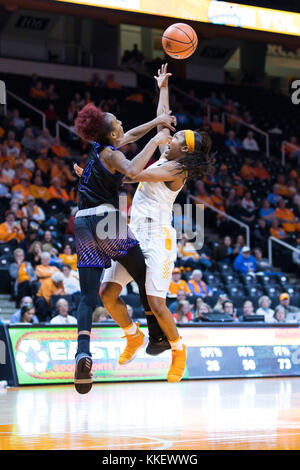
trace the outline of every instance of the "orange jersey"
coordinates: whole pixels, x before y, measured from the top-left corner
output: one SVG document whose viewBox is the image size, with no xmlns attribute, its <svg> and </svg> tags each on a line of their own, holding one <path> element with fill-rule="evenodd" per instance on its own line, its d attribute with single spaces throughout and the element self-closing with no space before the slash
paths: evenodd
<svg viewBox="0 0 300 470">
<path fill-rule="evenodd" d="M 64 264 L 68 264 L 73 268 L 71 269 L 77 271 L 77 254 L 68 255 L 64 254 L 60 254 L 59 257 L 62 261 Z"/>
<path fill-rule="evenodd" d="M 8 243 L 10 241 L 14 239 L 16 239 L 19 244 L 25 237 L 25 236 L 22 229 L 18 227 L 14 226 L 12 229 L 5 221 L 4 223 L 0 224 L 0 242 L 4 243 Z"/>
<path fill-rule="evenodd" d="M 171 281 L 169 288 L 169 292 L 174 295 L 177 295 L 178 291 L 182 289 L 187 293 L 190 294 L 191 292 L 186 282 L 187 281 L 181 280 L 177 283 L 176 283 L 173 281 Z"/>
<path fill-rule="evenodd" d="M 47 303 L 50 304 L 50 299 L 51 295 L 61 295 L 65 294 L 65 291 L 63 286 L 61 287 L 57 287 L 54 283 L 51 278 L 44 280 L 36 295 L 39 297 L 44 297 Z"/>
</svg>

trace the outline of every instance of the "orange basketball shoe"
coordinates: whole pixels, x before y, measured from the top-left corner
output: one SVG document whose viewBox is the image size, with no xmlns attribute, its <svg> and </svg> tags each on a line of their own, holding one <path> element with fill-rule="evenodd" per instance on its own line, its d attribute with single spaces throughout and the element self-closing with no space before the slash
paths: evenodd
<svg viewBox="0 0 300 470">
<path fill-rule="evenodd" d="M 126 335 L 121 338 L 127 338 L 127 343 L 125 348 L 118 361 L 120 365 L 124 365 L 132 361 L 135 357 L 138 351 L 142 348 L 147 346 L 148 342 L 148 337 L 142 333 L 139 329 L 139 324 L 140 323 L 136 322 L 137 330 L 135 334 L 133 335 Z"/>
<path fill-rule="evenodd" d="M 181 345 L 183 346 L 182 350 L 172 350 L 172 361 L 171 366 L 168 373 L 168 382 L 170 382 L 174 383 L 179 382 L 182 378 L 184 374 L 186 364 L 187 354 L 186 345 Z"/>
</svg>

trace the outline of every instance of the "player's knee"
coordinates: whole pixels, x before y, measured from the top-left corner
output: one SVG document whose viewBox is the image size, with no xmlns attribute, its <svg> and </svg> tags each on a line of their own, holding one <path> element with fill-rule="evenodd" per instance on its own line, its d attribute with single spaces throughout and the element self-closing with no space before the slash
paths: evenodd
<svg viewBox="0 0 300 470">
<path fill-rule="evenodd" d="M 158 298 L 148 297 L 148 300 L 151 311 L 156 317 L 162 317 L 164 313 L 165 309 L 165 300 L 163 299 Z"/>
<path fill-rule="evenodd" d="M 116 299 L 117 299 L 119 294 L 119 290 L 115 287 L 113 283 L 106 283 L 101 286 L 100 296 L 102 301 L 105 306 L 115 303 Z"/>
</svg>

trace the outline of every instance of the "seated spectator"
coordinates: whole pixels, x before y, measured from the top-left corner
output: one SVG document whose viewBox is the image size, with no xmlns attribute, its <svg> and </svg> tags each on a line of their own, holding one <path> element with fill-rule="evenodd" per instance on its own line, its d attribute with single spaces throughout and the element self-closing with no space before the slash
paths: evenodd
<svg viewBox="0 0 300 470">
<path fill-rule="evenodd" d="M 235 270 L 238 272 L 246 274 L 251 273 L 255 273 L 257 269 L 257 263 L 255 257 L 251 255 L 251 251 L 249 247 L 245 246 L 241 249 L 241 253 L 235 258 L 233 265 Z"/>
<path fill-rule="evenodd" d="M 15 159 L 19 157 L 20 153 L 20 148 L 17 144 L 16 146 L 16 141 L 13 139 L 8 139 L 6 144 L 5 147 L 5 152 L 7 156 L 11 156 Z"/>
<path fill-rule="evenodd" d="M 68 295 L 72 295 L 76 293 L 80 292 L 80 288 L 79 277 L 78 271 L 72 270 L 71 266 L 68 264 L 63 264 L 62 266 L 62 270 L 64 277 L 64 282 L 63 280 L 65 292 Z"/>
<path fill-rule="evenodd" d="M 41 264 L 36 266 L 35 271 L 36 274 L 38 279 L 42 284 L 45 282 L 50 280 L 52 275 L 59 272 L 58 268 L 54 266 L 50 266 L 50 253 L 45 251 L 43 251 L 40 256 L 41 258 Z"/>
<path fill-rule="evenodd" d="M 49 193 L 51 198 L 54 199 L 59 199 L 64 203 L 68 202 L 70 200 L 69 196 L 64 188 L 62 188 L 60 178 L 53 178 L 51 181 L 51 185 L 49 188 Z"/>
<path fill-rule="evenodd" d="M 30 151 L 36 151 L 37 147 L 37 143 L 36 138 L 33 133 L 32 129 L 29 127 L 27 127 L 24 132 L 24 135 L 21 141 L 22 146 L 27 150 Z"/>
<path fill-rule="evenodd" d="M 9 243 L 17 245 L 25 238 L 23 231 L 20 226 L 20 224 L 16 222 L 16 217 L 13 211 L 7 211 L 5 217 L 5 222 L 0 224 L 0 243 Z"/>
<path fill-rule="evenodd" d="M 44 212 L 36 203 L 35 197 L 31 195 L 29 195 L 27 199 L 27 205 L 26 205 L 22 207 L 20 216 L 23 217 L 27 217 L 31 220 L 34 220 L 40 223 L 44 222 L 46 218 Z"/>
<path fill-rule="evenodd" d="M 211 127 L 213 133 L 221 134 L 223 135 L 225 131 L 224 132 L 224 127 L 222 122 L 220 122 L 220 120 L 219 115 L 215 114 L 214 113 L 212 122 L 210 123 Z"/>
<path fill-rule="evenodd" d="M 288 236 L 286 232 L 279 225 L 279 223 L 277 219 L 273 219 L 272 222 L 270 230 L 270 235 L 274 237 L 279 239 L 283 239 L 288 238 Z"/>
<path fill-rule="evenodd" d="M 40 152 L 42 148 L 46 148 L 49 149 L 53 143 L 54 139 L 51 135 L 51 134 L 48 128 L 44 128 L 39 136 L 36 140 L 37 144 L 37 151 Z"/>
<path fill-rule="evenodd" d="M 180 261 L 184 263 L 184 265 L 189 267 L 196 268 L 202 265 L 206 266 L 210 266 L 211 264 L 210 258 L 204 254 L 199 254 L 192 243 L 188 241 L 188 237 L 183 233 L 182 240 L 178 244 L 178 257 Z"/>
<path fill-rule="evenodd" d="M 257 160 L 254 168 L 255 172 L 255 177 L 260 180 L 269 180 L 271 179 L 271 175 L 270 174 L 263 166 L 262 162 L 259 160 Z"/>
<path fill-rule="evenodd" d="M 252 199 L 251 192 L 249 191 L 248 190 L 245 194 L 241 204 L 242 208 L 251 213 L 255 212 L 257 208 L 253 200 Z"/>
<path fill-rule="evenodd" d="M 284 145 L 284 151 L 287 156 L 291 159 L 294 158 L 298 158 L 299 155 L 300 157 L 300 146 L 298 145 L 297 138 L 296 136 L 291 136 L 289 142 L 286 142 Z M 298 166 L 299 164 L 299 159 L 297 162 Z"/>
<path fill-rule="evenodd" d="M 39 153 L 38 157 L 35 161 L 36 165 L 39 170 L 41 170 L 42 174 L 43 177 L 47 175 L 49 173 L 51 166 L 51 161 L 52 160 L 48 159 L 48 150 L 44 148 Z"/>
<path fill-rule="evenodd" d="M 285 323 L 286 321 L 286 315 L 284 307 L 280 305 L 278 305 L 277 307 L 276 305 L 274 316 L 274 321 L 280 323 Z"/>
<path fill-rule="evenodd" d="M 65 324 L 77 324 L 77 319 L 73 316 L 69 315 L 69 305 L 67 301 L 62 298 L 56 301 L 56 309 L 57 315 L 53 317 L 50 321 L 50 324 L 62 325 Z"/>
<path fill-rule="evenodd" d="M 272 192 L 268 194 L 267 198 L 271 205 L 273 206 L 277 206 L 278 202 L 282 199 L 282 197 L 279 193 L 280 189 L 280 185 L 277 183 L 278 184 L 274 184 L 272 188 Z"/>
<path fill-rule="evenodd" d="M 267 296 L 261 296 L 258 301 L 258 305 L 260 307 L 255 311 L 256 315 L 263 315 L 264 317 L 264 321 L 267 323 L 273 323 L 274 321 L 274 311 L 271 307 L 270 309 L 271 303 L 271 299 Z"/>
<path fill-rule="evenodd" d="M 62 262 L 71 266 L 71 269 L 76 271 L 77 269 L 77 255 L 76 253 L 72 253 L 72 249 L 70 244 L 66 244 L 64 248 L 64 249 L 63 253 L 59 255 L 59 257 L 62 261 Z"/>
<path fill-rule="evenodd" d="M 279 297 L 280 303 L 279 305 L 283 307 L 288 321 L 288 315 L 295 315 L 299 316 L 299 320 L 300 318 L 300 307 L 295 307 L 297 306 L 290 305 L 290 295 L 286 292 L 282 292 Z"/>
<path fill-rule="evenodd" d="M 254 307 L 252 301 L 246 300 L 243 304 L 243 317 L 249 316 L 251 315 L 255 315 Z"/>
<path fill-rule="evenodd" d="M 226 164 L 221 164 L 219 171 L 218 178 L 218 184 L 224 188 L 231 188 L 233 181 L 232 177 L 230 176 L 228 172 L 228 168 Z"/>
<path fill-rule="evenodd" d="M 202 321 L 206 321 L 206 315 L 212 313 L 212 310 L 210 306 L 204 302 L 198 303 L 197 305 L 197 301 L 201 299 L 197 299 L 196 304 L 196 308 L 194 316 L 194 321 L 197 322 Z"/>
<path fill-rule="evenodd" d="M 47 202 L 50 198 L 50 196 L 49 191 L 47 187 L 43 185 L 43 181 L 41 176 L 37 175 L 36 175 L 34 179 L 34 183 L 30 187 L 30 191 L 32 195 L 35 199 L 41 199 L 45 202 Z"/>
<path fill-rule="evenodd" d="M 226 300 L 229 300 L 227 294 L 220 294 L 218 298 L 217 302 L 213 308 L 213 311 L 222 311 L 223 306 L 223 302 Z"/>
<path fill-rule="evenodd" d="M 177 293 L 177 297 L 175 302 L 174 300 L 168 307 L 171 312 L 171 313 L 175 313 L 178 306 L 179 302 L 187 299 L 187 295 L 184 289 L 179 289 Z"/>
<path fill-rule="evenodd" d="M 253 251 L 255 259 L 256 259 L 257 266 L 257 270 L 258 272 L 265 271 L 272 268 L 271 267 L 271 266 L 268 259 L 267 258 L 263 258 L 263 253 L 261 248 L 260 247 L 256 247 Z"/>
<path fill-rule="evenodd" d="M 252 165 L 252 161 L 250 158 L 246 158 L 244 163 L 241 168 L 240 173 L 241 177 L 245 180 L 254 180 L 255 178 L 255 174 L 256 174 L 255 170 Z"/>
<path fill-rule="evenodd" d="M 196 199 L 195 203 L 198 204 L 196 203 L 202 204 L 202 200 L 205 203 L 212 205 L 211 197 L 207 194 L 203 181 L 198 180 L 195 185 L 196 192 L 195 195 Z M 199 199 L 199 202 L 197 202 L 197 199 Z"/>
<path fill-rule="evenodd" d="M 178 291 L 182 288 L 186 294 L 191 295 L 191 292 L 185 280 L 181 279 L 181 270 L 178 268 L 174 268 L 173 272 L 172 273 L 172 279 L 169 288 L 169 295 L 173 296 L 177 295 Z"/>
<path fill-rule="evenodd" d="M 21 202 L 25 203 L 30 195 L 30 179 L 28 176 L 22 175 L 20 179 L 20 183 L 16 184 L 12 187 L 12 197 L 17 199 Z"/>
<path fill-rule="evenodd" d="M 193 295 L 198 296 L 204 297 L 212 295 L 212 291 L 208 285 L 203 281 L 202 280 L 202 272 L 199 270 L 194 270 L 189 281 L 188 282 L 188 287 Z"/>
<path fill-rule="evenodd" d="M 57 248 L 54 238 L 51 231 L 49 230 L 45 230 L 41 241 L 42 247 L 42 251 L 47 252 L 51 254 L 51 251 L 55 248 Z"/>
<path fill-rule="evenodd" d="M 59 159 L 58 157 L 54 157 L 52 161 L 53 161 L 53 165 L 52 166 L 50 175 L 51 179 L 56 178 L 60 178 L 61 183 L 63 187 L 67 186 L 70 183 L 74 182 L 75 178 L 72 174 L 69 169 L 65 164 L 63 159 Z"/>
<path fill-rule="evenodd" d="M 236 155 L 239 153 L 241 146 L 241 142 L 237 137 L 236 139 L 235 132 L 232 130 L 230 130 L 227 135 L 227 139 L 225 141 L 225 146 L 229 149 L 232 154 Z"/>
<path fill-rule="evenodd" d="M 24 304 L 21 309 L 20 316 L 20 320 L 17 322 L 14 323 L 36 324 L 39 323 L 38 319 L 35 314 L 35 308 L 33 304 L 32 303 L 30 304 Z"/>
<path fill-rule="evenodd" d="M 108 313 L 106 309 L 103 307 L 96 307 L 94 311 L 93 312 L 92 323 L 99 323 L 112 320 Z M 133 310 L 131 306 L 130 305 L 131 310 Z M 128 312 L 128 309 L 127 310 Z"/>
<path fill-rule="evenodd" d="M 193 316 L 190 303 L 187 301 L 181 301 L 179 303 L 175 313 L 173 316 L 175 320 L 176 323 L 187 323 L 192 321 L 193 320 Z"/>
<path fill-rule="evenodd" d="M 222 263 L 229 263 L 232 261 L 233 251 L 232 244 L 232 240 L 230 236 L 226 235 L 223 240 L 214 250 L 214 260 Z"/>
<path fill-rule="evenodd" d="M 13 125 L 18 131 L 22 131 L 24 129 L 25 125 L 25 120 L 20 117 L 20 112 L 18 109 L 14 109 L 12 114 L 13 118 L 12 119 Z"/>
<path fill-rule="evenodd" d="M 61 158 L 70 157 L 70 154 L 66 147 L 62 144 L 60 139 L 57 136 L 55 139 L 54 137 L 53 143 L 51 147 L 52 152 L 57 156 Z"/>
<path fill-rule="evenodd" d="M 2 176 L 1 181 L 5 184 L 10 187 L 11 186 L 14 179 L 15 174 L 15 170 L 12 168 L 11 168 L 9 160 L 4 160 L 2 166 Z"/>
<path fill-rule="evenodd" d="M 236 239 L 235 245 L 234 245 L 233 249 L 233 253 L 234 255 L 242 253 L 241 252 L 242 248 L 246 245 L 244 236 L 240 234 L 239 234 Z"/>
<path fill-rule="evenodd" d="M 285 174 L 280 173 L 277 177 L 278 190 L 278 194 L 284 197 L 292 197 L 294 194 L 294 189 L 291 188 L 286 182 L 286 178 Z M 277 202 L 277 206 L 279 204 L 280 200 Z"/>
<path fill-rule="evenodd" d="M 225 299 L 222 304 L 222 308 L 221 312 L 226 314 L 232 316 L 233 320 L 236 321 L 238 320 L 237 317 L 234 307 L 234 306 L 233 302 L 228 299 Z"/>
<path fill-rule="evenodd" d="M 21 319 L 21 311 L 23 306 L 26 305 L 31 305 L 33 304 L 33 300 L 32 297 L 28 296 L 24 296 L 20 301 L 20 305 L 16 312 L 12 315 L 10 319 L 9 324 L 13 324 L 20 323 Z M 39 321 L 37 317 L 35 315 L 33 318 L 33 323 L 38 323 Z"/>
<path fill-rule="evenodd" d="M 14 250 L 14 261 L 9 267 L 9 273 L 14 282 L 14 294 L 18 301 L 25 296 L 30 296 L 32 292 L 31 283 L 37 280 L 37 277 L 31 264 L 27 261 L 25 261 L 25 257 L 24 250 L 18 248 Z"/>
<path fill-rule="evenodd" d="M 282 199 L 278 202 L 278 206 L 275 212 L 277 218 L 280 225 L 282 225 L 283 230 L 288 233 L 296 231 L 300 231 L 300 224 L 298 220 L 296 218 L 294 212 L 290 209 L 286 207 L 286 203 L 284 199 Z"/>
<path fill-rule="evenodd" d="M 272 208 L 268 199 L 264 199 L 262 205 L 262 206 L 259 212 L 259 216 L 265 220 L 267 224 L 271 225 L 272 220 L 276 217 L 275 210 Z"/>
<path fill-rule="evenodd" d="M 225 199 L 223 196 L 222 192 L 222 188 L 218 187 L 216 187 L 213 192 L 213 194 L 211 197 L 211 201 L 214 207 L 219 210 L 223 212 L 225 212 L 224 203 L 225 205 Z M 220 217 L 220 215 L 217 216 Z"/>
<path fill-rule="evenodd" d="M 59 271 L 54 273 L 51 277 L 44 280 L 41 285 L 36 295 L 36 299 L 35 300 L 37 316 L 40 322 L 48 321 L 49 317 L 51 313 L 49 309 L 51 296 L 53 295 L 57 296 L 65 294 L 64 285 L 63 286 L 64 277 L 63 273 Z"/>
<path fill-rule="evenodd" d="M 27 255 L 27 260 L 30 262 L 34 269 L 36 268 L 36 266 L 41 264 L 41 258 L 42 250 L 42 246 L 40 241 L 34 241 L 29 248 Z"/>
<path fill-rule="evenodd" d="M 40 81 L 38 81 L 31 87 L 29 95 L 31 99 L 38 100 L 43 100 L 47 99 L 47 94 L 42 82 Z"/>
<path fill-rule="evenodd" d="M 242 147 L 246 150 L 251 151 L 259 151 L 259 147 L 256 140 L 254 139 L 252 130 L 251 132 L 250 130 L 247 134 L 246 138 L 244 139 L 242 143 Z"/>
</svg>

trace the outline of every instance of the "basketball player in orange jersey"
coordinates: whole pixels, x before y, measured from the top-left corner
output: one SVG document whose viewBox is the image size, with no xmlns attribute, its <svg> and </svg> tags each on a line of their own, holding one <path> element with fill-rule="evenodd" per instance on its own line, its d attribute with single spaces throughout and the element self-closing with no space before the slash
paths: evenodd
<svg viewBox="0 0 300 470">
<path fill-rule="evenodd" d="M 140 243 L 146 262 L 146 291 L 149 305 L 167 339 L 167 346 L 163 348 L 150 336 L 150 343 L 146 351 L 149 353 L 149 346 L 153 346 L 151 354 L 157 345 L 157 354 L 171 347 L 172 351 L 172 362 L 168 375 L 168 382 L 179 382 L 184 374 L 186 358 L 186 349 L 178 332 L 172 315 L 166 305 L 166 297 L 177 252 L 176 239 L 176 231 L 171 225 L 173 204 L 177 196 L 187 179 L 202 176 L 211 164 L 211 160 L 208 156 L 211 144 L 209 136 L 205 133 L 199 133 L 188 130 L 176 133 L 173 138 L 169 137 L 169 142 L 167 146 L 160 146 L 161 158 L 157 162 L 134 178 L 133 182 L 142 182 L 136 192 L 132 202 L 130 227 Z M 124 303 L 119 297 L 123 287 L 133 279 L 120 262 L 112 262 L 112 266 L 105 270 L 101 288 L 101 297 L 106 308 L 114 320 L 124 330 L 127 340 L 127 344 L 119 360 L 119 364 L 125 364 L 133 360 L 140 346 L 138 338 L 131 334 L 132 323 Z M 167 63 L 158 72 L 157 82 L 160 89 L 160 96 L 157 114 L 168 112 L 169 104 Z M 164 132 L 171 134 L 165 128 Z"/>
</svg>

